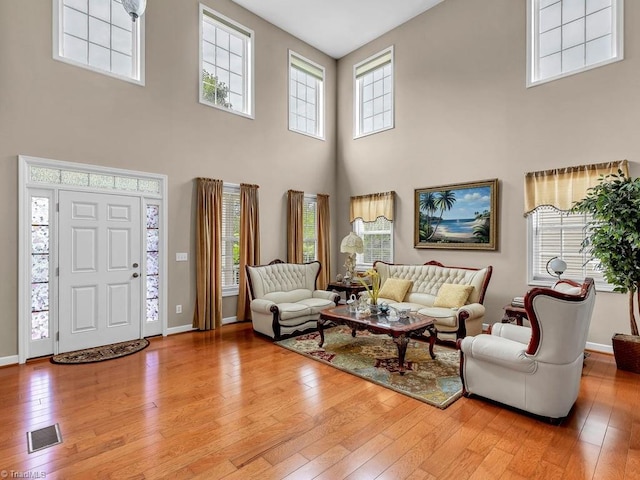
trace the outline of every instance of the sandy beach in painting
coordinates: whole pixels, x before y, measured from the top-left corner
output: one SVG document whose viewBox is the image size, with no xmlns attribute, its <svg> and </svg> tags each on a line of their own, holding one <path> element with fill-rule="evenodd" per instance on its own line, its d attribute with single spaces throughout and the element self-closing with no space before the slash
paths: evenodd
<svg viewBox="0 0 640 480">
<path fill-rule="evenodd" d="M 473 234 L 473 225 L 483 222 L 482 220 L 478 221 L 467 222 L 472 224 L 462 232 L 455 232 L 445 224 L 441 223 L 438 227 L 434 236 L 425 243 L 438 243 L 444 241 L 448 241 L 458 243 L 478 243 L 476 238 Z"/>
</svg>

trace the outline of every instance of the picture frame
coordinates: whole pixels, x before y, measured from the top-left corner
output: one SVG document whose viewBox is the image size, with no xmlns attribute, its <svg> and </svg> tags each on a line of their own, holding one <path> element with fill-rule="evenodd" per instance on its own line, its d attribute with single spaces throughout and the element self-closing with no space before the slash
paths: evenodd
<svg viewBox="0 0 640 480">
<path fill-rule="evenodd" d="M 497 178 L 487 180 L 415 189 L 415 199 L 414 248 L 476 250 L 498 250 L 498 193 L 499 183 Z"/>
</svg>

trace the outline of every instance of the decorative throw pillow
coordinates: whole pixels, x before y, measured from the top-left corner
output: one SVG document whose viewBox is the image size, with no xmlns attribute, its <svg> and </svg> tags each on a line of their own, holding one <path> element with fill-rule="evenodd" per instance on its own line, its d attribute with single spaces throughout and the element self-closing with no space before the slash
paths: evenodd
<svg viewBox="0 0 640 480">
<path fill-rule="evenodd" d="M 393 278 L 387 278 L 379 291 L 379 297 L 396 301 L 401 303 L 412 285 L 412 280 Z"/>
<path fill-rule="evenodd" d="M 433 304 L 434 307 L 453 308 L 461 308 L 466 302 L 473 289 L 473 285 L 451 284 L 444 283 L 440 288 Z"/>
</svg>

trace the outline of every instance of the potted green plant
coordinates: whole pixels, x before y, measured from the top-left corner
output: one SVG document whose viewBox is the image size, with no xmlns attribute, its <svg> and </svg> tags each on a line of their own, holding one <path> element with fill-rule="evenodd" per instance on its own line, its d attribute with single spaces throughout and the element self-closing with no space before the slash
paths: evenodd
<svg viewBox="0 0 640 480">
<path fill-rule="evenodd" d="M 595 187 L 589 189 L 585 198 L 574 205 L 572 212 L 590 214 L 592 218 L 588 223 L 586 237 L 583 243 L 583 250 L 588 251 L 600 263 L 603 274 L 607 281 L 615 286 L 614 291 L 628 294 L 628 306 L 631 335 L 616 333 L 612 340 L 614 354 L 618 368 L 640 373 L 640 339 L 636 317 L 636 313 L 640 299 L 640 178 L 629 178 L 620 169 L 617 174 L 603 176 Z"/>
</svg>

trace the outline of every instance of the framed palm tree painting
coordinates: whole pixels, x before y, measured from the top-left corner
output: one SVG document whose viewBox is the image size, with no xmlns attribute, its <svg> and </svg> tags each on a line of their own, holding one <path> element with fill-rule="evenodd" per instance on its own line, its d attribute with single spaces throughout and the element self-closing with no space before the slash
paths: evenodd
<svg viewBox="0 0 640 480">
<path fill-rule="evenodd" d="M 415 211 L 414 244 L 415 248 L 469 249 L 484 250 L 496 250 L 498 241 L 498 178 L 484 181 L 463 183 L 434 187 L 415 189 Z"/>
</svg>

